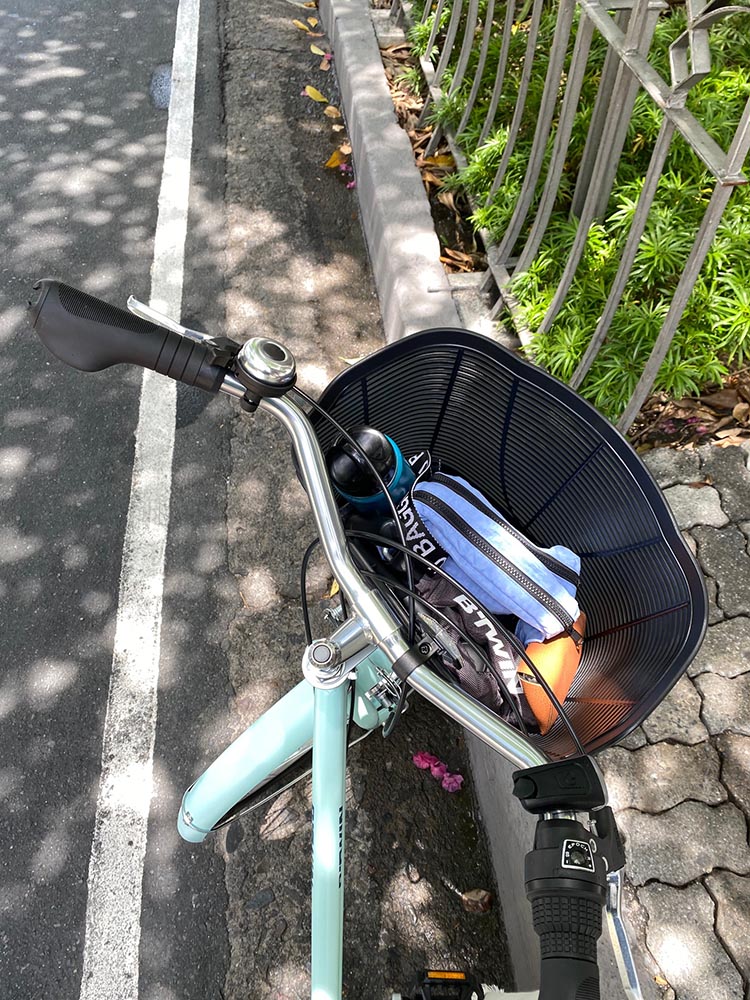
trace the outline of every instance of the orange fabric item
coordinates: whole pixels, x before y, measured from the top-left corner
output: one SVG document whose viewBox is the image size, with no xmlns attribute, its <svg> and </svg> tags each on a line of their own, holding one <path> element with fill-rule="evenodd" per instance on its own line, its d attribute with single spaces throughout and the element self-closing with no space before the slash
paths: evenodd
<svg viewBox="0 0 750 1000">
<path fill-rule="evenodd" d="M 531 642 L 527 646 L 525 651 L 560 702 L 563 703 L 572 683 L 581 658 L 586 619 L 583 611 L 573 626 L 582 638 L 577 642 L 565 633 L 542 642 Z M 525 661 L 521 660 L 518 667 L 519 677 L 526 700 L 538 723 L 542 734 L 546 734 L 556 720 L 558 713 L 545 691 L 536 679 Z"/>
</svg>

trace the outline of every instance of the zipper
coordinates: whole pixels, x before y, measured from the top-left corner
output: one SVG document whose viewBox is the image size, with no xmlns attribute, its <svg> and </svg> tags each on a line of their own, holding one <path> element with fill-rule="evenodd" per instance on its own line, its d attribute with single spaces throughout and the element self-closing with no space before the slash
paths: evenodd
<svg viewBox="0 0 750 1000">
<path fill-rule="evenodd" d="M 561 577 L 577 588 L 579 581 L 579 575 L 565 564 L 537 546 L 489 506 L 483 502 L 464 486 L 446 475 L 441 473 L 435 473 L 432 477 L 432 481 L 443 484 L 451 489 L 499 526 L 528 549 L 547 569 Z"/>
<path fill-rule="evenodd" d="M 472 543 L 480 551 L 552 614 L 560 623 L 565 631 L 570 633 L 575 623 L 564 607 L 543 588 L 525 574 L 510 560 L 504 556 L 443 501 L 429 493 L 420 493 L 418 498 L 442 517 Z"/>
</svg>

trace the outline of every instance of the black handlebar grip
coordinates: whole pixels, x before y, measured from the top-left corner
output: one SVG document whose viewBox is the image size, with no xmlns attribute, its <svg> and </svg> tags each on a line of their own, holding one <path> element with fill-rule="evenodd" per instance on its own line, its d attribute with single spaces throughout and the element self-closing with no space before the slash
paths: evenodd
<svg viewBox="0 0 750 1000">
<path fill-rule="evenodd" d="M 602 928 L 602 899 L 573 892 L 554 892 L 535 896 L 530 892 L 534 927 L 540 939 L 541 957 L 541 971 L 539 1000 L 600 1000 L 599 976 L 597 960 L 597 944 Z"/>
<path fill-rule="evenodd" d="M 534 848 L 526 857 L 525 875 L 526 893 L 532 907 L 533 926 L 540 939 L 541 969 L 539 1000 L 600 1000 L 597 945 L 602 929 L 602 913 L 607 891 L 607 865 L 591 833 L 575 819 L 539 819 Z"/>
<path fill-rule="evenodd" d="M 204 344 L 144 320 L 128 312 L 54 279 L 42 279 L 33 286 L 34 294 L 28 304 L 30 321 L 35 331 L 51 353 L 70 366 L 85 371 L 96 371 L 121 363 L 136 364 L 190 385 L 211 392 L 219 391 L 226 369 L 211 363 L 212 353 Z"/>
</svg>

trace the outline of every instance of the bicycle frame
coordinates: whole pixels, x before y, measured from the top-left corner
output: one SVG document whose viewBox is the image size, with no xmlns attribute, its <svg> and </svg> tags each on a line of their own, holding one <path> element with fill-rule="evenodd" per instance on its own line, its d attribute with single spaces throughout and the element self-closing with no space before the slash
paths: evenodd
<svg viewBox="0 0 750 1000">
<path fill-rule="evenodd" d="M 339 1000 L 342 992 L 343 964 L 343 921 L 344 889 L 343 870 L 345 818 L 346 753 L 348 684 L 329 691 L 315 690 L 313 753 L 313 776 L 312 799 L 313 804 L 312 885 L 311 1000 Z"/>
<path fill-rule="evenodd" d="M 204 840 L 230 810 L 256 788 L 312 747 L 312 898 L 311 905 L 312 943 L 311 1000 L 341 1000 L 343 938 L 345 807 L 345 788 L 348 721 L 351 707 L 353 721 L 363 730 L 372 730 L 386 723 L 393 709 L 374 693 L 380 681 L 393 677 L 387 657 L 376 647 L 369 645 L 342 665 L 342 684 L 329 690 L 318 689 L 306 680 L 301 681 L 245 730 L 203 773 L 184 794 L 178 820 L 178 831 L 185 840 L 196 843 Z M 486 710 L 446 684 L 446 689 L 454 696 L 450 713 L 462 721 L 476 731 Z M 482 738 L 499 749 L 486 735 Z"/>
<path fill-rule="evenodd" d="M 306 679 L 295 686 L 236 739 L 184 794 L 178 821 L 180 835 L 190 842 L 200 842 L 244 796 L 313 746 L 312 791 L 313 812 L 312 941 L 312 1000 L 340 1000 L 342 987 L 343 904 L 344 885 L 343 874 L 347 735 L 351 696 L 353 719 L 361 729 L 370 730 L 384 724 L 391 712 L 374 698 L 371 692 L 389 669 L 387 659 L 372 645 L 345 663 L 343 684 L 330 690 L 316 689 Z"/>
</svg>

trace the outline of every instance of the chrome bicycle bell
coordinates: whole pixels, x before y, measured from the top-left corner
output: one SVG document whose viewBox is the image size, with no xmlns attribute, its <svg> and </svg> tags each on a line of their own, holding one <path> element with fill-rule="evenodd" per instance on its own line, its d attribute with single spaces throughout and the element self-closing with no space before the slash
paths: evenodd
<svg viewBox="0 0 750 1000">
<path fill-rule="evenodd" d="M 266 337 L 251 337 L 240 349 L 234 361 L 234 370 L 237 377 L 247 389 L 250 396 L 261 399 L 265 396 L 281 396 L 294 385 L 297 378 L 297 366 L 292 353 L 276 340 L 270 340 Z"/>
<path fill-rule="evenodd" d="M 234 373 L 247 390 L 246 401 L 253 409 L 262 398 L 281 396 L 296 383 L 296 362 L 291 352 L 280 343 L 264 337 L 255 337 L 248 340 L 241 348 L 234 361 Z"/>
</svg>

